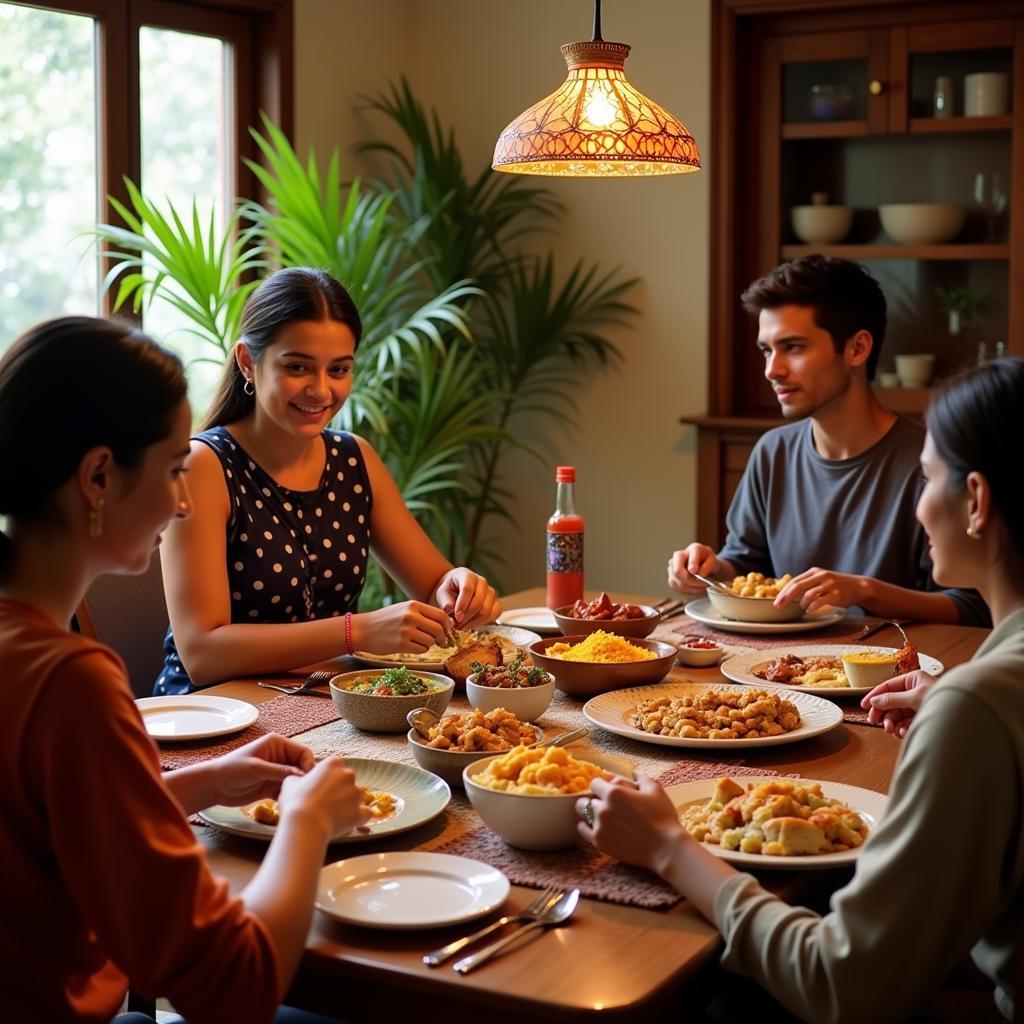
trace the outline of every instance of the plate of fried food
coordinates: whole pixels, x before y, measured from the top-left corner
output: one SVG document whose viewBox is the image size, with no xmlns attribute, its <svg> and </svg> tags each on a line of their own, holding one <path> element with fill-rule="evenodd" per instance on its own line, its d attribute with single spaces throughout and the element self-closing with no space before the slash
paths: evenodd
<svg viewBox="0 0 1024 1024">
<path fill-rule="evenodd" d="M 363 758 L 345 758 L 346 765 L 355 772 L 357 783 L 364 789 L 363 804 L 369 809 L 370 819 L 364 827 L 333 839 L 331 843 L 351 843 L 365 841 L 409 830 L 434 818 L 444 810 L 451 798 L 450 788 L 444 781 L 431 773 L 410 765 Z M 199 812 L 199 817 L 207 823 L 231 834 L 269 842 L 275 834 L 279 813 L 278 803 L 270 798 L 239 807 L 213 806 Z"/>
<path fill-rule="evenodd" d="M 592 723 L 615 734 L 658 745 L 710 749 L 741 748 L 785 744 L 819 735 L 839 726 L 844 718 L 839 706 L 818 696 L 793 690 L 774 687 L 752 688 L 730 684 L 704 685 L 691 682 L 659 684 L 607 692 L 591 699 L 583 706 L 583 714 Z"/>
<path fill-rule="evenodd" d="M 474 629 L 454 629 L 448 638 L 450 642 L 444 645 L 436 644 L 421 653 L 398 652 L 381 654 L 357 650 L 353 656 L 358 662 L 375 667 L 389 667 L 401 665 L 426 671 L 447 672 L 461 685 L 472 672 L 472 664 L 497 665 L 510 663 L 519 653 L 519 649 L 541 639 L 539 635 L 528 630 L 511 626 L 489 625 Z"/>
<path fill-rule="evenodd" d="M 862 696 L 884 680 L 919 668 L 936 677 L 945 669 L 941 661 L 920 653 L 908 642 L 903 648 L 856 645 L 797 645 L 750 652 L 728 659 L 720 666 L 721 673 L 735 682 L 761 687 L 766 684 L 795 688 L 805 693 L 835 697 Z"/>
<path fill-rule="evenodd" d="M 682 826 L 713 853 L 743 868 L 795 870 L 830 868 L 851 864 L 882 816 L 887 800 L 884 794 L 858 787 L 838 783 L 778 777 L 706 779 L 668 787 L 667 794 L 677 809 Z"/>
</svg>

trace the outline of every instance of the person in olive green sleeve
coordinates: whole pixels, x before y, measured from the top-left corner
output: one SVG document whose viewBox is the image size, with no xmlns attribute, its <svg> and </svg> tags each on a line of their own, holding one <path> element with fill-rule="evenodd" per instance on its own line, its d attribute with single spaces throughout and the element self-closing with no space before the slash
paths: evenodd
<svg viewBox="0 0 1024 1024">
<path fill-rule="evenodd" d="M 657 872 L 695 904 L 721 931 L 725 942 L 722 966 L 749 976 L 792 1013 L 808 1021 L 904 1020 L 930 997 L 967 952 L 995 987 L 995 1003 L 1002 1016 L 1013 1017 L 1015 951 L 1024 935 L 1024 557 L 1024 476 L 1005 450 L 1020 434 L 1018 409 L 1024 404 L 1024 359 L 1004 359 L 963 373 L 939 391 L 927 416 L 928 433 L 920 461 L 926 482 L 915 512 L 928 536 L 936 581 L 945 586 L 977 588 L 991 612 L 995 628 L 973 659 L 935 681 L 917 672 L 879 687 L 865 698 L 874 720 L 887 722 L 890 731 L 905 735 L 886 811 L 861 850 L 853 880 L 835 895 L 826 917 L 787 904 L 707 850 L 684 830 L 667 796 L 653 780 L 594 782 L 595 799 L 580 801 L 581 833 L 604 851 Z"/>
</svg>

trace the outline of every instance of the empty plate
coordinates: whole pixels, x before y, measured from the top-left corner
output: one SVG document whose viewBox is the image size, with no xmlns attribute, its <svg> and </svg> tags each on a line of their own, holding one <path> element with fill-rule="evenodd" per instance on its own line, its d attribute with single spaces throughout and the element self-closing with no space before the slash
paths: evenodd
<svg viewBox="0 0 1024 1024">
<path fill-rule="evenodd" d="M 502 872 L 484 863 L 457 856 L 427 852 L 397 852 L 365 855 L 336 862 L 322 868 L 315 904 L 318 909 L 342 922 L 383 929 L 396 930 L 440 927 L 472 920 L 493 911 L 505 901 L 511 885 Z"/>
<path fill-rule="evenodd" d="M 142 698 L 135 701 L 150 736 L 159 741 L 181 741 L 207 738 L 238 732 L 256 721 L 258 714 L 257 706 L 232 698 L 195 694 Z"/>
<path fill-rule="evenodd" d="M 499 625 L 512 626 L 544 634 L 552 634 L 561 632 L 550 609 L 538 606 L 503 611 L 498 620 Z"/>
</svg>

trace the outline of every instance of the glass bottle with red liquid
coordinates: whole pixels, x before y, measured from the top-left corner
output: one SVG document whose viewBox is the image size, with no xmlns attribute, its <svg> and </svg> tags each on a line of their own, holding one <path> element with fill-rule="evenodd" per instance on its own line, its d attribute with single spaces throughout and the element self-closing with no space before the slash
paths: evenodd
<svg viewBox="0 0 1024 1024">
<path fill-rule="evenodd" d="M 547 585 L 547 607 L 557 608 L 572 604 L 583 597 L 583 553 L 584 519 L 575 512 L 575 469 L 571 466 L 558 466 L 556 472 L 556 507 L 547 524 L 546 543 Z"/>
</svg>

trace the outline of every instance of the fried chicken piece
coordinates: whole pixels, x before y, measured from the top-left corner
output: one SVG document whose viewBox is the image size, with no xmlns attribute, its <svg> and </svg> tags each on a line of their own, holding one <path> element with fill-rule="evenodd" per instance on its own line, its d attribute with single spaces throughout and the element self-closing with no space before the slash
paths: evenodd
<svg viewBox="0 0 1024 1024">
<path fill-rule="evenodd" d="M 920 669 L 920 664 L 917 650 L 913 645 L 908 642 L 904 646 L 898 653 L 897 670 L 897 675 Z"/>
<path fill-rule="evenodd" d="M 499 666 L 503 661 L 503 653 L 499 641 L 492 637 L 486 637 L 476 643 L 461 649 L 444 661 L 445 671 L 455 680 L 456 684 L 464 686 L 467 678 L 472 672 L 472 666 L 475 661 L 483 665 Z"/>
</svg>

